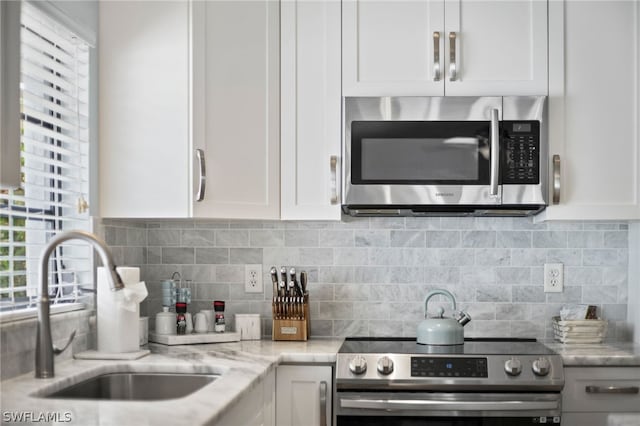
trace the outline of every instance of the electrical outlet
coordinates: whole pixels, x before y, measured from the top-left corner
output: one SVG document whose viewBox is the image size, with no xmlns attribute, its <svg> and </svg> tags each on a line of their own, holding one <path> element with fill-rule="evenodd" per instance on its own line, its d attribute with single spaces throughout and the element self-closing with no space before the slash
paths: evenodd
<svg viewBox="0 0 640 426">
<path fill-rule="evenodd" d="M 544 264 L 544 292 L 563 292 L 563 282 L 564 276 L 562 263 L 555 263 L 551 264 Z"/>
<path fill-rule="evenodd" d="M 245 293 L 263 293 L 262 264 L 252 264 L 250 265 L 245 265 Z"/>
</svg>

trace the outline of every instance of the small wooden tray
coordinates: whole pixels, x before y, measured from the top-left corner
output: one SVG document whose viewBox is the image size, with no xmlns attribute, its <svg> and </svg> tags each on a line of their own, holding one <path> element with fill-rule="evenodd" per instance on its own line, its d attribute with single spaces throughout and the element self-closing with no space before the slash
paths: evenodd
<svg viewBox="0 0 640 426">
<path fill-rule="evenodd" d="M 157 334 L 154 332 L 149 332 L 149 341 L 166 345 L 176 345 L 199 344 L 214 343 L 235 342 L 240 341 L 240 333 L 235 332 L 213 333 L 196 333 L 181 335 L 169 335 Z"/>
</svg>

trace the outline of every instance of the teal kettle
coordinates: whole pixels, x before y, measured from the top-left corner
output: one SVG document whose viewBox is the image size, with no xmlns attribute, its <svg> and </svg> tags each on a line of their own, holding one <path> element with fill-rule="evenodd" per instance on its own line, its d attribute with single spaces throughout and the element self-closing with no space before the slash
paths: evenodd
<svg viewBox="0 0 640 426">
<path fill-rule="evenodd" d="M 466 312 L 457 312 L 457 318 L 447 318 L 443 317 L 444 309 L 440 308 L 437 318 L 427 318 L 429 300 L 436 295 L 443 295 L 447 297 L 451 300 L 453 311 L 456 312 L 456 304 L 454 296 L 448 291 L 443 289 L 437 289 L 428 293 L 425 299 L 425 319 L 418 325 L 417 332 L 417 343 L 427 345 L 460 345 L 464 343 L 464 325 L 470 321 L 471 317 Z"/>
</svg>

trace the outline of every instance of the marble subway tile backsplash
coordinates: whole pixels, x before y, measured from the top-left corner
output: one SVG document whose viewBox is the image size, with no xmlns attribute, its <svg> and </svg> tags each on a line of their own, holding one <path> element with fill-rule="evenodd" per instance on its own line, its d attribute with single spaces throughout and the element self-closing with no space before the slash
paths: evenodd
<svg viewBox="0 0 640 426">
<path fill-rule="evenodd" d="M 11 322 L 3 323 L 0 327 L 1 344 L 0 349 L 0 379 L 2 380 L 14 377 L 35 370 L 35 357 L 37 321 L 35 317 Z M 71 333 L 75 330 L 76 334 L 71 346 L 60 355 L 56 356 L 56 361 L 69 359 L 75 354 L 95 347 L 97 341 L 95 323 L 89 319 L 95 312 L 91 310 L 76 311 L 58 314 L 51 316 L 51 329 L 54 346 L 64 347 Z"/>
<path fill-rule="evenodd" d="M 150 294 L 141 311 L 151 317 L 161 309 L 160 281 L 177 271 L 194 282 L 192 311 L 209 308 L 213 299 L 224 299 L 230 324 L 235 313 L 261 313 L 263 320 L 263 335 L 271 334 L 271 282 L 268 273 L 271 266 L 291 266 L 309 271 L 311 302 L 312 336 L 373 335 L 415 335 L 416 324 L 423 319 L 423 299 L 434 288 L 448 288 L 473 319 L 465 332 L 471 336 L 523 336 L 547 339 L 552 338 L 551 319 L 565 302 L 597 304 L 601 316 L 610 320 L 608 339 L 628 339 L 625 323 L 627 306 L 628 223 L 604 222 L 535 223 L 529 218 L 347 218 L 340 222 L 185 220 L 103 220 L 105 236 L 114 251 L 117 263 L 142 267 L 142 277 L 148 284 Z M 543 264 L 557 262 L 565 265 L 564 293 L 543 293 Z M 245 264 L 263 264 L 264 294 L 245 294 L 243 284 Z M 444 301 L 436 299 L 436 303 L 448 307 Z"/>
</svg>

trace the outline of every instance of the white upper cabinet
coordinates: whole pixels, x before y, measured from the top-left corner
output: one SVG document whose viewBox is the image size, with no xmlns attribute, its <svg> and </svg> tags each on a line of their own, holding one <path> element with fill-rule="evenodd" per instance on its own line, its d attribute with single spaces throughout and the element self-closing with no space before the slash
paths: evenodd
<svg viewBox="0 0 640 426">
<path fill-rule="evenodd" d="M 188 217 L 190 209 L 189 187 L 190 183 L 189 116 L 189 5 L 185 2 L 99 2 L 99 183 L 100 211 L 101 217 Z"/>
<path fill-rule="evenodd" d="M 281 3 L 281 217 L 286 220 L 339 220 L 341 216 L 339 192 L 341 123 L 340 28 L 340 2 L 327 1 L 286 0 Z"/>
<path fill-rule="evenodd" d="M 556 156 L 560 167 L 556 169 L 559 180 L 559 201 L 549 206 L 537 219 L 566 220 L 640 220 L 640 159 L 639 126 L 640 76 L 637 63 L 640 58 L 638 35 L 640 16 L 640 2 L 623 1 L 571 1 L 550 3 L 550 85 L 549 112 L 551 168 L 550 182 L 554 180 L 552 156 Z"/>
<path fill-rule="evenodd" d="M 343 96 L 417 96 L 547 95 L 547 2 L 539 0 L 420 0 L 412 1 L 344 0 L 342 4 L 343 12 Z"/>
<path fill-rule="evenodd" d="M 544 95 L 548 94 L 547 75 L 547 4 L 546 0 L 453 0 L 445 0 L 445 29 L 446 47 L 445 64 L 446 72 L 445 95 L 481 96 L 486 95 Z M 455 66 L 455 79 L 451 74 Z"/>
<path fill-rule="evenodd" d="M 255 1 L 215 1 L 193 2 L 193 108 L 194 216 L 201 217 L 248 219 L 278 219 L 280 215 L 279 124 L 279 2 L 271 0 Z M 201 173 L 197 150 L 201 150 L 205 162 L 206 182 L 204 190 L 198 194 Z"/>
<path fill-rule="evenodd" d="M 343 95 L 348 96 L 423 95 L 440 96 L 444 95 L 444 18 L 444 2 L 425 0 L 391 1 L 361 0 L 343 0 L 342 5 L 342 15 Z M 435 72 L 439 64 L 439 77 Z"/>
<path fill-rule="evenodd" d="M 100 2 L 100 94 L 99 99 L 100 193 L 101 217 L 186 217 L 276 219 L 279 215 L 279 2 L 262 0 L 258 1 L 220 1 Z"/>
</svg>

